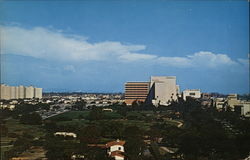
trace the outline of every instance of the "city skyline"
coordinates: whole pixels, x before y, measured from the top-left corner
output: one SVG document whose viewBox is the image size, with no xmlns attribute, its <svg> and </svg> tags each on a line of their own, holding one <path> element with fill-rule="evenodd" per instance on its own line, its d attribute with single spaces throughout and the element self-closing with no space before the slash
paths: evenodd
<svg viewBox="0 0 250 160">
<path fill-rule="evenodd" d="M 217 92 L 226 94 L 233 93 L 249 93 L 249 61 L 248 57 L 249 51 L 249 6 L 247 1 L 207 1 L 203 2 L 191 1 L 186 2 L 178 1 L 159 1 L 154 2 L 147 1 L 141 2 L 133 1 L 110 1 L 106 2 L 94 1 L 72 1 L 55 2 L 41 1 L 37 2 L 27 1 L 20 3 L 13 1 L 3 3 L 2 31 L 1 68 L 1 82 L 10 85 L 32 85 L 41 87 L 45 91 L 57 91 L 108 92 L 124 92 L 123 85 L 126 81 L 145 81 L 151 76 L 176 76 L 181 90 L 190 89 L 199 89 L 203 92 Z"/>
</svg>

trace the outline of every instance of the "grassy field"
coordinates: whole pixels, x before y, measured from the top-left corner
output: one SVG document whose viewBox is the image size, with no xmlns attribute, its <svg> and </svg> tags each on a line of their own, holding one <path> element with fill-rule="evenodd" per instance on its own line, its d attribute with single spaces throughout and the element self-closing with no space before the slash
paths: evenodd
<svg viewBox="0 0 250 160">
<path fill-rule="evenodd" d="M 14 133 L 18 135 L 20 135 L 25 132 L 27 132 L 28 133 L 34 137 L 41 137 L 45 135 L 45 131 L 44 130 L 41 126 L 37 125 L 27 125 L 19 123 L 19 121 L 15 119 L 14 119 L 11 118 L 6 121 L 6 125 L 8 126 L 8 133 Z"/>
<path fill-rule="evenodd" d="M 19 121 L 15 119 L 11 118 L 10 118 L 6 120 L 6 125 L 8 128 L 8 133 L 11 134 L 22 135 L 23 133 L 27 133 L 33 136 L 34 137 L 41 137 L 45 135 L 45 131 L 41 126 L 37 125 L 27 125 L 19 123 Z M 14 146 L 10 143 L 13 142 L 17 139 L 15 138 L 7 137 L 7 136 L 5 137 L 1 137 L 1 156 L 2 156 L 4 152 L 12 148 Z M 2 157 L 1 158 L 2 160 Z"/>
<path fill-rule="evenodd" d="M 75 125 L 81 127 L 83 127 L 89 124 L 100 123 L 107 123 L 111 121 L 119 122 L 123 124 L 125 126 L 130 126 L 134 125 L 144 130 L 148 130 L 151 126 L 161 122 L 146 122 L 145 119 L 147 117 L 155 118 L 155 115 L 153 111 L 144 111 L 140 112 L 136 111 L 132 111 L 127 113 L 126 120 L 123 119 L 121 115 L 116 112 L 104 112 L 105 118 L 105 120 L 97 121 L 90 121 L 85 118 L 87 118 L 90 111 L 70 111 L 55 116 L 48 119 L 57 121 L 57 124 L 62 125 Z M 171 125 L 178 126 L 179 124 L 177 121 L 164 119 L 164 121 L 160 123 L 165 123 Z M 60 120 L 60 118 L 68 118 L 65 120 Z"/>
<path fill-rule="evenodd" d="M 51 120 L 55 120 L 59 118 L 64 117 L 72 119 L 79 119 L 80 116 L 84 117 L 82 118 L 87 118 L 87 117 L 89 113 L 89 111 L 70 111 L 68 112 L 64 112 L 64 113 L 48 118 Z"/>
</svg>

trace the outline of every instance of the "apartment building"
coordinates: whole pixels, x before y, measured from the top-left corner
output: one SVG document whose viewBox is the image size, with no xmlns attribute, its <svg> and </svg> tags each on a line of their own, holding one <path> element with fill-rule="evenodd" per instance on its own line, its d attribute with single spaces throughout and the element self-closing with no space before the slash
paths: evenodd
<svg viewBox="0 0 250 160">
<path fill-rule="evenodd" d="M 18 86 L 20 87 L 14 86 L 10 86 L 3 84 L 1 84 L 0 91 L 0 99 L 8 100 L 12 99 L 16 99 L 33 98 L 37 98 L 41 99 L 42 97 L 42 88 L 35 88 L 32 86 L 27 87 L 23 86 Z"/>
</svg>

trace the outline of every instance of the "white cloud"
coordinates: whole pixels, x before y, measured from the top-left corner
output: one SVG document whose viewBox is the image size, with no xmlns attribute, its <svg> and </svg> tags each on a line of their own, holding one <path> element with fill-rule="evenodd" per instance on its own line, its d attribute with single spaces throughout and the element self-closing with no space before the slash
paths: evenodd
<svg viewBox="0 0 250 160">
<path fill-rule="evenodd" d="M 66 65 L 65 67 L 64 65 L 64 70 L 72 72 L 76 72 L 76 70 L 74 66 L 72 65 Z"/>
<path fill-rule="evenodd" d="M 125 54 L 118 57 L 122 60 L 129 61 L 147 60 L 151 60 L 157 58 L 157 57 L 156 55 L 144 54 L 139 53 L 141 54 L 135 53 L 128 53 L 130 54 Z"/>
<path fill-rule="evenodd" d="M 66 35 L 61 32 L 49 30 L 45 28 L 38 27 L 31 29 L 25 29 L 20 27 L 12 26 L 1 26 L 2 30 L 3 49 L 2 51 L 7 54 L 9 53 L 21 55 L 30 56 L 38 58 L 58 60 L 65 61 L 70 61 L 103 60 L 111 59 L 125 56 L 127 60 L 134 60 L 129 57 L 128 59 L 129 55 L 134 56 L 134 54 L 137 54 L 136 58 L 139 59 L 141 54 L 133 53 L 136 51 L 144 50 L 146 46 L 142 45 L 124 45 L 119 42 L 114 42 L 108 41 L 96 43 L 89 43 L 86 37 Z M 145 58 L 144 53 L 141 57 Z"/>
<path fill-rule="evenodd" d="M 178 57 L 162 57 L 152 54 L 138 53 L 145 50 L 147 46 L 143 45 L 123 44 L 121 42 L 107 41 L 95 43 L 89 43 L 87 37 L 75 35 L 69 35 L 62 32 L 39 27 L 28 29 L 16 26 L 0 26 L 2 31 L 1 37 L 2 41 L 2 53 L 9 54 L 15 54 L 40 58 L 67 62 L 70 61 L 78 62 L 89 61 L 120 61 L 124 62 L 145 61 L 156 64 L 175 67 L 207 67 L 212 68 L 220 66 L 227 66 L 239 64 L 245 64 L 247 63 L 245 59 L 238 59 L 238 61 L 234 61 L 227 54 L 217 54 L 210 52 L 201 51 L 188 56 Z M 74 68 L 68 66 L 64 69 L 74 71 Z"/>
<path fill-rule="evenodd" d="M 249 59 L 245 59 L 240 58 L 236 59 L 242 64 L 246 66 L 249 66 Z"/>
<path fill-rule="evenodd" d="M 160 60 L 158 61 L 166 65 L 177 67 L 205 67 L 214 68 L 220 66 L 226 66 L 237 65 L 238 63 L 234 61 L 228 56 L 225 54 L 216 54 L 211 52 L 207 52 L 201 51 L 199 52 L 192 54 L 194 55 L 189 55 L 185 57 L 161 57 L 157 60 Z"/>
<path fill-rule="evenodd" d="M 192 60 L 186 57 L 159 57 L 157 61 L 162 64 L 169 66 L 178 67 L 191 67 L 192 65 Z"/>
</svg>

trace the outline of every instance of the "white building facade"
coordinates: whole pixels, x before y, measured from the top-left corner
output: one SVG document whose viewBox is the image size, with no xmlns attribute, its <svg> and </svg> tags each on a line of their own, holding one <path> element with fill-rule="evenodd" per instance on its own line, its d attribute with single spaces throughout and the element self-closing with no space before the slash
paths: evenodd
<svg viewBox="0 0 250 160">
<path fill-rule="evenodd" d="M 180 86 L 176 85 L 176 77 L 174 76 L 152 76 L 150 79 L 150 83 L 151 89 L 154 89 L 154 94 L 152 102 L 155 106 L 161 105 L 165 105 L 165 106 L 169 105 L 172 101 L 176 101 L 178 97 L 179 87 Z"/>
<path fill-rule="evenodd" d="M 187 96 L 188 97 L 196 98 L 198 98 L 196 99 L 201 98 L 201 93 L 200 89 L 186 89 L 188 90 L 184 90 L 183 93 L 183 98 L 185 101 Z"/>
<path fill-rule="evenodd" d="M 24 99 L 25 97 L 25 87 L 23 86 L 19 86 L 18 89 L 18 99 Z"/>
<path fill-rule="evenodd" d="M 37 98 L 41 99 L 42 97 L 42 88 L 34 88 L 34 97 Z"/>
<path fill-rule="evenodd" d="M 124 147 L 125 141 L 116 140 L 116 141 L 109 142 L 106 144 L 107 152 L 109 156 L 114 158 L 116 160 L 124 160 L 124 154 L 123 156 L 124 151 Z"/>
<path fill-rule="evenodd" d="M 16 99 L 33 98 L 37 98 L 41 99 L 42 97 L 42 88 L 35 88 L 32 86 L 27 87 L 23 86 L 18 86 L 20 87 L 14 86 L 10 86 L 3 84 L 1 84 L 0 91 L 0 99 L 8 100 L 12 99 Z"/>
<path fill-rule="evenodd" d="M 34 87 L 30 86 L 28 87 L 26 87 L 25 90 L 25 96 L 26 94 L 25 98 L 31 98 L 29 99 L 34 98 Z"/>
</svg>

